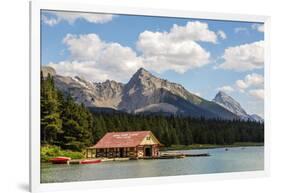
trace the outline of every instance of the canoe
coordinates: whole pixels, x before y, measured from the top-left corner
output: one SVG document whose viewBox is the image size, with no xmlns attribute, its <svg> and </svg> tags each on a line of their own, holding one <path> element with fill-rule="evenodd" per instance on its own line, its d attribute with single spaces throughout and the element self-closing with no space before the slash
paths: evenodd
<svg viewBox="0 0 281 193">
<path fill-rule="evenodd" d="M 54 164 L 65 164 L 70 160 L 72 159 L 68 157 L 57 157 L 55 158 L 50 159 L 50 163 L 51 162 Z"/>
<path fill-rule="evenodd" d="M 82 160 L 81 159 L 80 164 L 94 164 L 99 163 L 102 161 L 99 159 L 95 159 L 97 160 Z"/>
</svg>

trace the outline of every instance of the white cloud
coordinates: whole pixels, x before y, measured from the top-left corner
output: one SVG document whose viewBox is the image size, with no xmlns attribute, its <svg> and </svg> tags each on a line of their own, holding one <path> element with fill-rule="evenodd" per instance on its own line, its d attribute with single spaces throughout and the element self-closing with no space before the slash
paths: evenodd
<svg viewBox="0 0 281 193">
<path fill-rule="evenodd" d="M 55 68 L 59 74 L 71 76 L 78 75 L 93 81 L 103 81 L 107 79 L 113 79 L 119 81 L 126 81 L 138 68 L 143 67 L 160 73 L 168 70 L 172 70 L 179 73 L 183 73 L 190 69 L 201 67 L 209 63 L 210 57 L 210 53 L 200 46 L 197 41 L 213 43 L 217 43 L 217 36 L 215 32 L 209 30 L 207 23 L 197 22 L 189 22 L 184 26 L 174 25 L 169 32 L 157 32 L 145 31 L 139 35 L 137 46 L 139 50 L 139 56 L 131 47 L 126 47 L 114 42 L 106 42 L 100 39 L 97 34 L 91 34 L 79 35 L 67 34 L 63 40 L 70 55 L 67 60 L 56 63 L 50 63 L 49 65 Z"/>
<path fill-rule="evenodd" d="M 254 24 L 250 27 L 252 27 L 252 29 L 257 30 L 259 32 L 264 32 L 264 25 L 262 24 Z"/>
<path fill-rule="evenodd" d="M 239 71 L 244 71 L 256 69 L 263 68 L 264 64 L 264 41 L 257 41 L 259 42 L 254 42 L 249 44 L 245 44 L 233 47 L 228 47 L 230 48 L 225 49 L 224 53 L 222 57 L 224 60 L 224 62 L 218 66 L 220 68 Z"/>
<path fill-rule="evenodd" d="M 257 99 L 262 100 L 264 99 L 264 89 L 254 89 L 252 90 L 251 91 L 250 89 L 249 94 Z"/>
<path fill-rule="evenodd" d="M 248 86 L 244 81 L 245 80 L 237 80 L 235 84 L 238 89 L 240 92 L 244 92 L 245 89 L 249 87 Z"/>
<path fill-rule="evenodd" d="M 217 90 L 226 92 L 227 93 L 238 91 L 242 93 L 247 93 L 251 95 L 252 96 L 257 96 L 259 93 L 259 96 L 262 89 L 263 91 L 264 82 L 264 78 L 262 75 L 254 73 L 244 76 L 246 77 L 242 80 L 238 80 L 232 85 L 227 85 L 217 88 Z"/>
<path fill-rule="evenodd" d="M 50 11 L 45 11 L 42 16 L 42 22 L 50 26 L 53 26 L 63 21 L 65 21 L 69 23 L 69 24 L 73 24 L 76 20 L 82 19 L 88 21 L 86 22 L 94 23 L 98 23 L 100 24 L 108 22 L 112 20 L 113 19 L 113 15 L 109 14 L 105 14 L 101 13 L 97 14 L 93 13 L 70 12 Z M 44 15 L 44 13 L 48 13 L 50 15 Z"/>
<path fill-rule="evenodd" d="M 70 54 L 69 60 L 58 62 L 60 63 L 50 63 L 49 65 L 55 68 L 58 73 L 64 75 L 73 76 L 77 75 L 93 81 L 103 81 L 107 79 L 111 79 L 119 81 L 123 81 L 128 79 L 139 67 L 143 66 L 142 59 L 136 55 L 136 54 L 131 48 L 123 46 L 117 43 L 110 43 L 102 41 L 97 34 L 75 35 L 69 34 L 64 38 L 63 42 L 67 47 Z"/>
<path fill-rule="evenodd" d="M 250 74 L 249 74 L 243 79 L 245 80 L 237 80 L 235 84 L 238 89 L 243 92 L 246 89 L 250 87 L 263 87 L 264 83 L 264 77 L 262 75 L 254 73 Z"/>
<path fill-rule="evenodd" d="M 234 91 L 234 88 L 230 86 L 227 85 L 225 86 L 220 87 L 216 90 L 220 91 L 224 91 L 223 92 L 229 93 Z"/>
<path fill-rule="evenodd" d="M 222 40 L 223 38 L 223 40 L 227 38 L 227 37 L 224 31 L 220 30 L 218 32 L 217 30 L 217 34 Z"/>
<path fill-rule="evenodd" d="M 169 36 L 169 38 L 175 41 L 182 41 L 189 40 L 207 42 L 216 43 L 217 41 L 217 37 L 216 33 L 210 30 L 209 29 L 208 24 L 203 22 L 197 21 L 192 21 L 190 22 L 186 22 L 188 23 L 184 26 L 180 26 L 176 24 L 174 24 L 169 33 L 163 33 L 168 36 Z"/>
<path fill-rule="evenodd" d="M 42 15 L 42 19 L 43 23 L 44 23 L 50 26 L 53 26 L 59 23 L 59 20 L 55 18 L 50 18 L 44 15 Z"/>
<path fill-rule="evenodd" d="M 210 57 L 210 53 L 200 46 L 197 42 L 202 42 L 217 43 L 217 37 L 216 33 L 208 29 L 208 24 L 196 21 L 194 22 L 188 22 L 185 26 L 181 26 L 175 25 L 171 28 L 169 32 L 159 32 L 145 31 L 140 34 L 138 39 L 137 46 L 138 50 L 143 54 L 142 56 L 144 61 L 147 65 L 146 67 L 160 73 L 167 70 L 173 70 L 179 73 L 183 73 L 190 69 L 201 67 L 209 63 Z"/>
<path fill-rule="evenodd" d="M 248 34 L 248 29 L 244 27 L 236 27 L 235 29 L 234 27 L 234 32 L 237 33 L 244 33 Z"/>
</svg>

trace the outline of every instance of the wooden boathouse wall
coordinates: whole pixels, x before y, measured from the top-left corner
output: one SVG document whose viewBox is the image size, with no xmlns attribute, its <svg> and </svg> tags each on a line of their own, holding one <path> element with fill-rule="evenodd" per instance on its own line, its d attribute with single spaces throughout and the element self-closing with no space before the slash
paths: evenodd
<svg viewBox="0 0 281 193">
<path fill-rule="evenodd" d="M 135 132 L 119 132 L 107 133 L 95 146 L 88 148 L 86 153 L 88 158 L 96 157 L 115 158 L 119 158 L 126 157 L 133 158 L 156 157 L 160 156 L 159 149 L 161 144 L 153 134 L 152 132 L 148 131 L 137 131 Z"/>
</svg>

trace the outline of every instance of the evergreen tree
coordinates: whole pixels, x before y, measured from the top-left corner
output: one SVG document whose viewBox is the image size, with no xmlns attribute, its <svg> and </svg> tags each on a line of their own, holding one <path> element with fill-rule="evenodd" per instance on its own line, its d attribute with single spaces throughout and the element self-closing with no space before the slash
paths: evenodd
<svg viewBox="0 0 281 193">
<path fill-rule="evenodd" d="M 49 74 L 45 80 L 42 75 L 41 73 L 41 95 L 40 99 L 41 101 L 40 105 L 41 111 L 41 143 L 55 143 L 57 139 L 57 135 L 62 132 L 62 122 L 60 118 L 60 113 L 59 109 L 60 105 L 59 100 L 59 96 L 54 86 L 53 78 Z"/>
</svg>

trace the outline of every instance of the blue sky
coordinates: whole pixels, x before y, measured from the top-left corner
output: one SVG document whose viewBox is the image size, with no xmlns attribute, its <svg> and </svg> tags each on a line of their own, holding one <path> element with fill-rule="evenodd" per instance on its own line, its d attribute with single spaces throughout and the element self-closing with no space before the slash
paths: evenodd
<svg viewBox="0 0 281 193">
<path fill-rule="evenodd" d="M 241 103 L 248 113 L 256 113 L 263 116 L 263 43 L 264 37 L 263 24 L 259 23 L 239 22 L 210 20 L 158 17 L 98 14 L 90 14 L 67 12 L 58 12 L 42 11 L 41 16 L 41 57 L 42 65 L 49 65 L 55 68 L 59 74 L 72 76 L 77 75 L 92 81 L 103 81 L 107 79 L 112 79 L 122 82 L 127 82 L 136 69 L 143 67 L 160 77 L 181 84 L 188 90 L 199 95 L 204 98 L 211 100 L 219 90 L 223 90 Z"/>
</svg>

